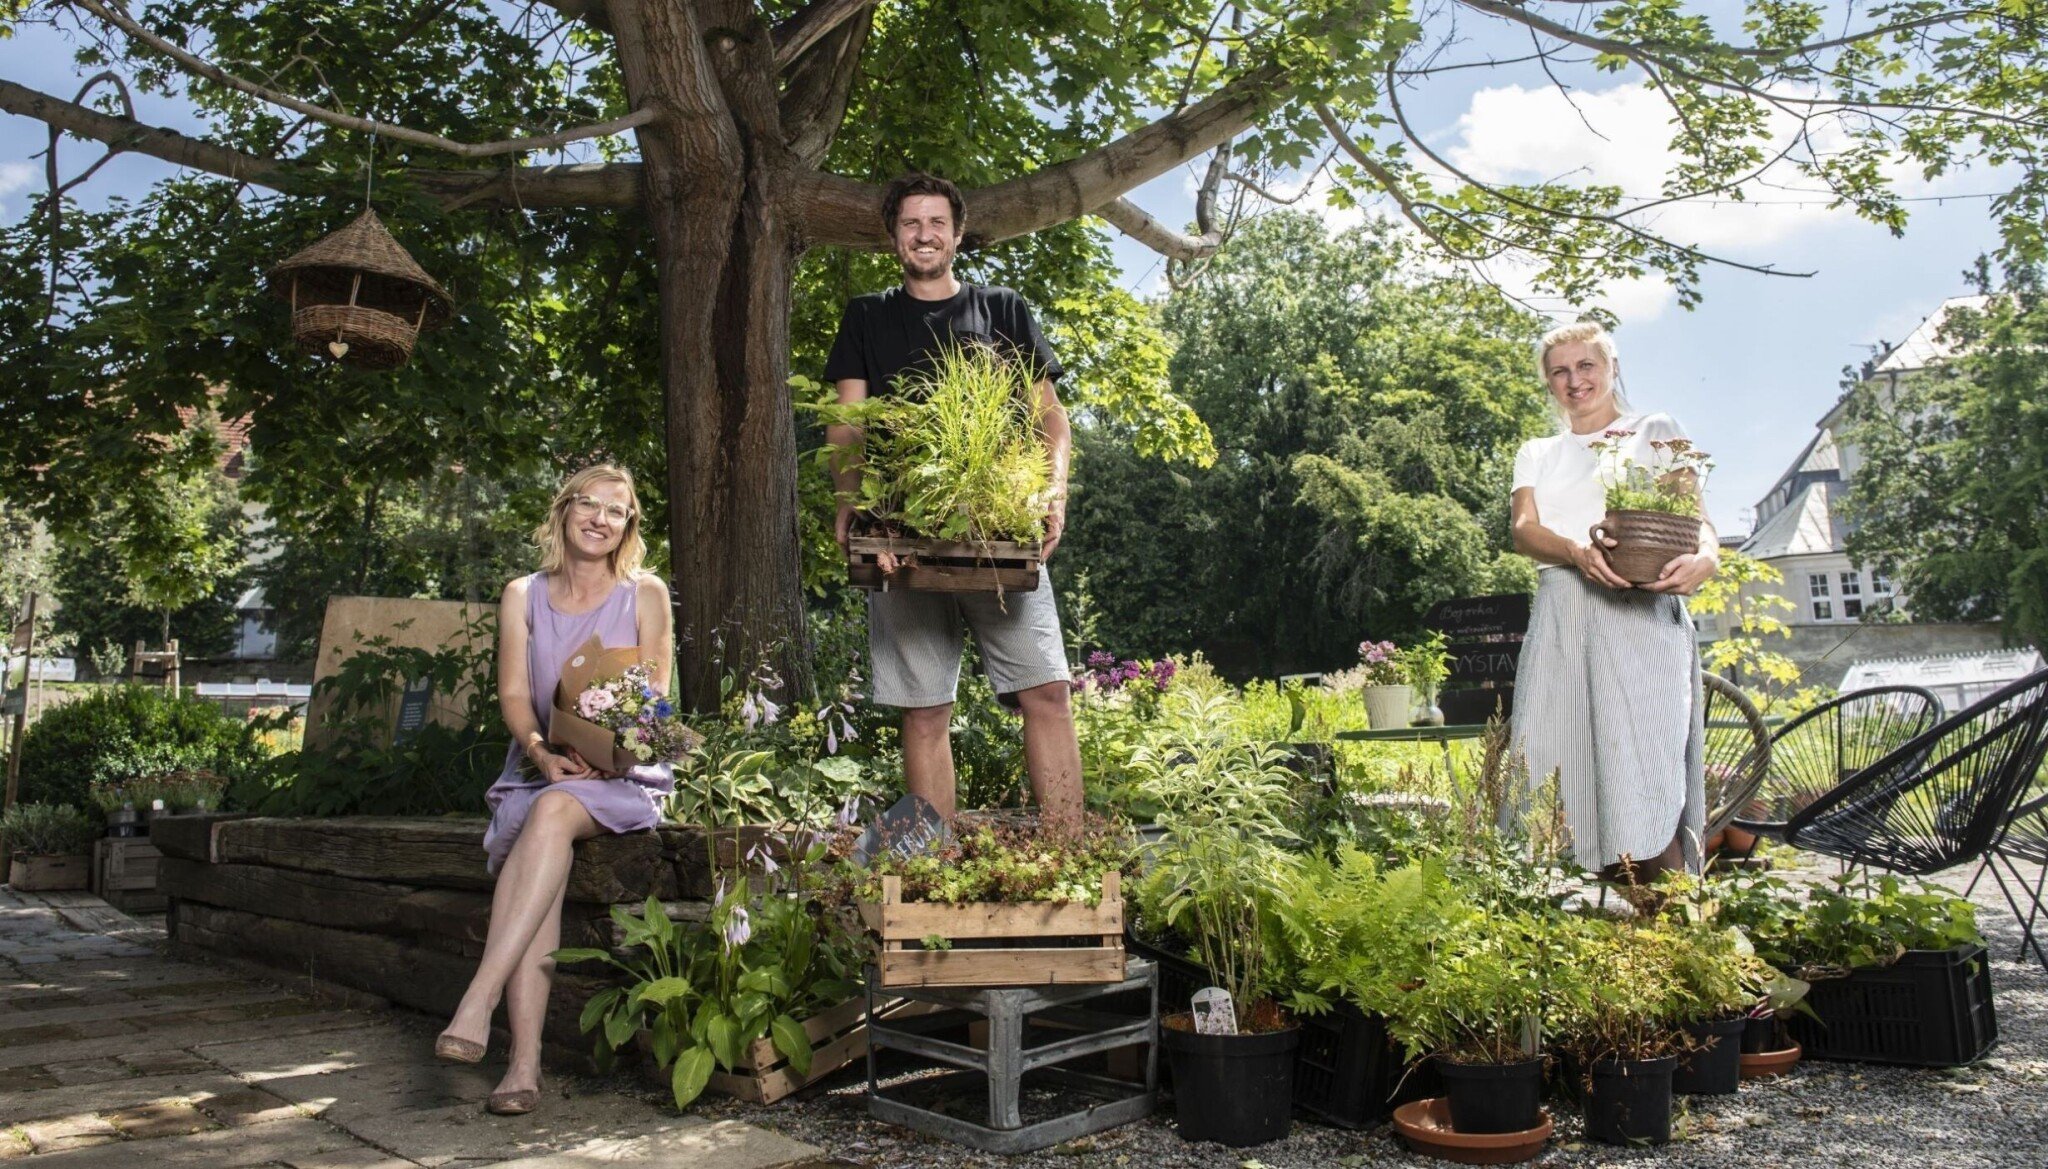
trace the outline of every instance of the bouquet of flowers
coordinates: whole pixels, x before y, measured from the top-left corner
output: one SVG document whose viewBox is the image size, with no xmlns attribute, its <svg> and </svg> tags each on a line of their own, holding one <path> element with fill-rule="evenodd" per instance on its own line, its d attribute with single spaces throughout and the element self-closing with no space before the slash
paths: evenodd
<svg viewBox="0 0 2048 1169">
<path fill-rule="evenodd" d="M 654 663 L 642 660 L 637 646 L 606 650 L 594 637 L 566 663 L 557 689 L 549 729 L 549 742 L 573 749 L 597 769 L 622 772 L 634 766 L 677 761 L 701 744 L 703 737 L 684 723 L 671 702 L 652 685 Z"/>
<path fill-rule="evenodd" d="M 1389 640 L 1362 642 L 1359 647 L 1360 663 L 1356 673 L 1356 686 L 1410 684 L 1403 655 L 1395 643 Z"/>
</svg>

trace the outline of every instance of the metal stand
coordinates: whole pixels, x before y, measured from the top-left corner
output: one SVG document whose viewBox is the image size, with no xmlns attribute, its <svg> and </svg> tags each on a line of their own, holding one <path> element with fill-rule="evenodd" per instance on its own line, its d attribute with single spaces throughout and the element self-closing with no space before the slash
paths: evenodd
<svg viewBox="0 0 2048 1169">
<path fill-rule="evenodd" d="M 1156 1104 L 1158 1033 L 1156 970 L 1150 961 L 1129 959 L 1124 982 L 1001 988 L 894 988 L 880 993 L 941 1006 L 937 1013 L 883 1020 L 875 1016 L 877 977 L 869 976 L 868 1105 L 875 1118 L 984 1151 L 1002 1154 L 1025 1153 L 1139 1120 L 1150 1114 Z M 962 1069 L 943 1078 L 986 1081 L 989 1123 L 983 1124 L 923 1108 L 883 1093 L 877 1074 L 877 1050 L 888 1047 Z M 1019 1095 L 1027 1077 L 1102 1100 L 1083 1110 L 1030 1124 L 1023 1123 Z M 1126 1081 L 1053 1066 L 1086 1056 L 1139 1045 L 1145 1048 L 1142 1082 Z M 1143 990 L 1149 1007 L 1145 1015 L 1118 1014 L 1079 1005 L 1132 990 Z M 987 1022 L 987 1046 L 978 1048 L 935 1037 L 939 1031 L 982 1020 Z"/>
</svg>

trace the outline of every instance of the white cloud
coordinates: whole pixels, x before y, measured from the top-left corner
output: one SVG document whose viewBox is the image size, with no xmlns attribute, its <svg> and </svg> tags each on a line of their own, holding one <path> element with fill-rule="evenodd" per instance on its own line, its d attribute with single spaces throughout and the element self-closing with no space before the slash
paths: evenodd
<svg viewBox="0 0 2048 1169">
<path fill-rule="evenodd" d="M 35 179 L 36 170 L 29 163 L 16 161 L 0 162 L 0 220 L 11 219 L 11 212 L 4 198 L 24 189 Z"/>
</svg>

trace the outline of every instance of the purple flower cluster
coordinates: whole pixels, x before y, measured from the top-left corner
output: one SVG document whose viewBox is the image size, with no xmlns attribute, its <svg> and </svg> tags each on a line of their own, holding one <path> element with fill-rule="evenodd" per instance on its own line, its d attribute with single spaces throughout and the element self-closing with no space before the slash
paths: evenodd
<svg viewBox="0 0 2048 1169">
<path fill-rule="evenodd" d="M 1087 692 L 1113 693 L 1141 680 L 1148 682 L 1156 694 L 1168 691 L 1177 671 L 1177 664 L 1170 659 L 1147 661 L 1127 659 L 1119 661 L 1114 655 L 1104 651 L 1095 651 L 1088 656 L 1084 671 L 1069 684 L 1075 693 Z"/>
<path fill-rule="evenodd" d="M 1399 652 L 1397 646 L 1391 641 L 1367 641 L 1360 644 L 1359 649 L 1361 664 L 1371 666 L 1395 660 Z"/>
</svg>

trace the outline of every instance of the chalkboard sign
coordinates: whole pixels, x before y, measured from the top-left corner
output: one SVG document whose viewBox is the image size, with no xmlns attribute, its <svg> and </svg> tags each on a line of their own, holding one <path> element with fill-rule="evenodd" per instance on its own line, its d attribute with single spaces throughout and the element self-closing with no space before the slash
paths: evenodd
<svg viewBox="0 0 2048 1169">
<path fill-rule="evenodd" d="M 906 858 L 926 852 L 942 844 L 949 836 L 945 822 L 930 804 L 914 794 L 907 794 L 869 825 L 855 843 L 852 857 L 856 864 L 865 865 L 883 851 L 899 858 Z"/>
<path fill-rule="evenodd" d="M 1530 618 L 1530 596 L 1526 594 L 1502 594 L 1443 601 L 1432 607 L 1424 618 L 1425 627 L 1443 632 L 1453 642 L 1499 637 L 1517 638 L 1526 633 Z"/>
<path fill-rule="evenodd" d="M 1484 684 L 1511 686 L 1514 681 L 1521 646 L 1519 642 L 1502 641 L 1450 645 L 1447 650 L 1450 657 L 1450 683 L 1460 687 Z"/>
<path fill-rule="evenodd" d="M 393 738 L 394 745 L 405 743 L 414 737 L 427 720 L 432 684 L 429 678 L 424 677 L 408 682 L 401 695 L 399 711 Z"/>
</svg>

